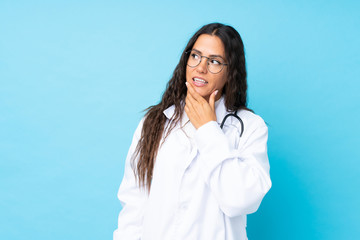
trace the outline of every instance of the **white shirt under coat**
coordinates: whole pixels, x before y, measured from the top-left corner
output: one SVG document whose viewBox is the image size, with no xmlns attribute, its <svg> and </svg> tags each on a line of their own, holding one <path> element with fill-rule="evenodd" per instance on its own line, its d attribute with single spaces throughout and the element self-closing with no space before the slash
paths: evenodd
<svg viewBox="0 0 360 240">
<path fill-rule="evenodd" d="M 123 207 L 118 217 L 118 228 L 114 231 L 113 240 L 246 240 L 246 215 L 255 212 L 271 186 L 267 148 L 268 129 L 262 118 L 257 115 L 245 110 L 237 111 L 244 124 L 244 132 L 240 139 L 241 123 L 234 117 L 229 117 L 222 130 L 219 125 L 227 113 L 223 97 L 215 103 L 217 122 L 213 121 L 207 123 L 196 130 L 191 123 L 185 113 L 180 123 L 173 129 L 159 149 L 154 168 L 150 194 L 137 186 L 133 170 L 130 164 L 130 159 L 135 149 L 141 134 L 142 120 L 136 130 L 127 156 L 124 176 L 118 192 L 118 197 Z M 174 105 L 163 111 L 169 122 L 174 113 Z"/>
</svg>

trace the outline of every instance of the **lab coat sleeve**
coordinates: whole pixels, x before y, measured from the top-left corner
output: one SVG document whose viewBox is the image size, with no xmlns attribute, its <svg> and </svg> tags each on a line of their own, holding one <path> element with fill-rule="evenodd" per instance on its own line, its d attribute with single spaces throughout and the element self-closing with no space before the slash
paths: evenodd
<svg viewBox="0 0 360 240">
<path fill-rule="evenodd" d="M 233 147 L 217 123 L 214 121 L 209 122 L 202 126 L 196 131 L 195 138 L 199 151 L 199 160 L 202 164 L 201 173 L 205 181 L 218 201 L 220 208 L 226 216 L 231 217 L 253 213 L 257 210 L 263 198 L 271 186 L 271 182 L 269 172 L 269 164 L 267 152 L 267 147 L 268 129 L 262 119 L 257 121 L 256 126 L 244 134 L 245 140 L 241 145 L 236 148 Z"/>
<path fill-rule="evenodd" d="M 142 224 L 143 216 L 147 194 L 145 190 L 139 188 L 136 182 L 136 179 L 131 164 L 131 158 L 135 151 L 136 147 L 141 135 L 142 121 L 136 130 L 126 159 L 125 166 L 124 176 L 119 189 L 118 193 L 118 197 L 123 207 L 118 217 L 118 228 L 114 231 L 113 236 L 113 240 L 137 240 L 141 239 Z"/>
</svg>

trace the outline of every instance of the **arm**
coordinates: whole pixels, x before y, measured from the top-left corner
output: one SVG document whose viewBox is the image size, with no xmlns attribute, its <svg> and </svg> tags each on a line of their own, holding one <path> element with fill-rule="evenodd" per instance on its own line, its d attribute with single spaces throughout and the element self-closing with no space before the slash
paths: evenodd
<svg viewBox="0 0 360 240">
<path fill-rule="evenodd" d="M 245 130 L 243 137 L 245 141 L 235 149 L 231 147 L 227 138 L 216 122 L 215 105 L 216 90 L 209 96 L 209 102 L 197 93 L 191 84 L 186 84 L 188 89 L 186 100 L 185 111 L 194 127 L 197 129 L 195 140 L 199 150 L 199 161 L 203 164 L 202 175 L 206 183 L 218 201 L 221 210 L 230 217 L 248 214 L 256 211 L 265 195 L 271 187 L 271 182 L 269 174 L 269 166 L 267 152 L 267 141 L 268 133 L 267 128 L 264 122 L 261 118 L 257 117 L 252 118 Z"/>
<path fill-rule="evenodd" d="M 118 197 L 123 207 L 119 215 L 118 220 L 118 228 L 114 231 L 113 238 L 115 240 L 138 240 L 141 238 L 142 224 L 143 215 L 145 206 L 145 202 L 147 198 L 146 190 L 140 189 L 136 183 L 136 179 L 133 170 L 131 166 L 131 158 L 135 151 L 136 147 L 141 135 L 142 122 L 141 121 L 136 130 L 126 159 L 125 166 L 124 176 L 118 192 Z"/>
<path fill-rule="evenodd" d="M 211 121 L 201 126 L 196 133 L 195 140 L 199 149 L 199 161 L 203 164 L 202 175 L 205 181 L 217 199 L 220 207 L 223 212 L 230 217 L 252 213 L 257 210 L 263 198 L 271 186 L 271 182 L 269 172 L 269 165 L 267 153 L 267 143 L 268 131 L 265 122 L 258 120 L 251 129 L 247 129 L 244 133 L 245 143 L 237 149 L 233 149 L 230 145 L 225 135 L 215 121 Z"/>
</svg>

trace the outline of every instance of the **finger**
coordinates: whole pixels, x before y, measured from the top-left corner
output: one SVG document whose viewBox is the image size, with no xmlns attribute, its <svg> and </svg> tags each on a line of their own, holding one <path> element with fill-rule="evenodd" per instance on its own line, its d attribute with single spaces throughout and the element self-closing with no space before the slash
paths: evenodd
<svg viewBox="0 0 360 240">
<path fill-rule="evenodd" d="M 209 99 L 209 104 L 213 111 L 215 110 L 215 99 L 218 92 L 218 90 L 215 90 L 211 95 Z"/>
<path fill-rule="evenodd" d="M 185 106 L 187 105 L 189 112 L 191 112 L 195 117 L 195 115 L 198 116 L 202 111 L 202 104 L 195 100 L 193 96 L 188 92 L 188 93 L 185 99 Z"/>
<path fill-rule="evenodd" d="M 188 105 L 185 105 L 184 109 L 187 114 L 188 115 L 189 115 L 189 111 L 190 113 Z"/>
<path fill-rule="evenodd" d="M 189 92 L 189 90 L 185 99 L 185 104 L 188 105 L 189 109 L 190 107 L 189 111 L 190 110 L 194 108 L 194 104 L 197 104 L 196 100 L 193 98 Z"/>
<path fill-rule="evenodd" d="M 200 103 L 189 93 L 187 96 L 186 101 L 188 102 L 186 102 L 188 106 L 190 111 L 195 115 L 197 116 L 202 114 L 203 113 L 203 109 L 204 105 L 201 103 Z M 205 104 L 207 104 L 208 106 L 208 104 L 205 100 Z"/>
<path fill-rule="evenodd" d="M 193 96 L 190 92 L 189 90 L 188 90 L 186 98 L 188 102 L 192 104 L 196 104 L 197 102 Z"/>
<path fill-rule="evenodd" d="M 191 110 L 189 106 L 187 105 L 185 105 L 184 109 L 191 123 L 195 126 L 197 125 L 197 115 L 195 111 Z"/>
<path fill-rule="evenodd" d="M 185 105 L 184 109 L 186 113 L 190 120 L 190 117 L 191 119 L 194 114 L 194 111 L 192 111 L 191 107 L 190 107 L 187 105 Z"/>
<path fill-rule="evenodd" d="M 195 108 L 201 105 L 194 97 L 190 92 L 190 90 L 188 90 L 187 93 L 186 100 L 191 107 L 192 110 L 195 110 Z"/>
<path fill-rule="evenodd" d="M 189 118 L 189 119 L 193 119 L 197 117 L 198 117 L 199 113 L 198 114 L 198 109 L 197 107 L 199 104 L 196 100 L 192 98 L 190 94 L 188 94 L 185 100 L 185 109 L 187 114 Z"/>
</svg>

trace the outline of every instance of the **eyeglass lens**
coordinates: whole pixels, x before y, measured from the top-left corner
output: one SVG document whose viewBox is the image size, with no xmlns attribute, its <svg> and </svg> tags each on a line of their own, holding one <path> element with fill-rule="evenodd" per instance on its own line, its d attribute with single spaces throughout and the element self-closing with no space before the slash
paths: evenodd
<svg viewBox="0 0 360 240">
<path fill-rule="evenodd" d="M 199 65 L 203 57 L 206 58 L 207 62 L 207 67 L 209 71 L 213 73 L 217 73 L 221 71 L 224 65 L 223 66 L 223 62 L 222 58 L 218 57 L 209 57 L 202 56 L 198 53 L 194 51 L 191 51 L 189 55 L 188 62 L 187 64 L 191 67 L 195 67 Z"/>
</svg>

